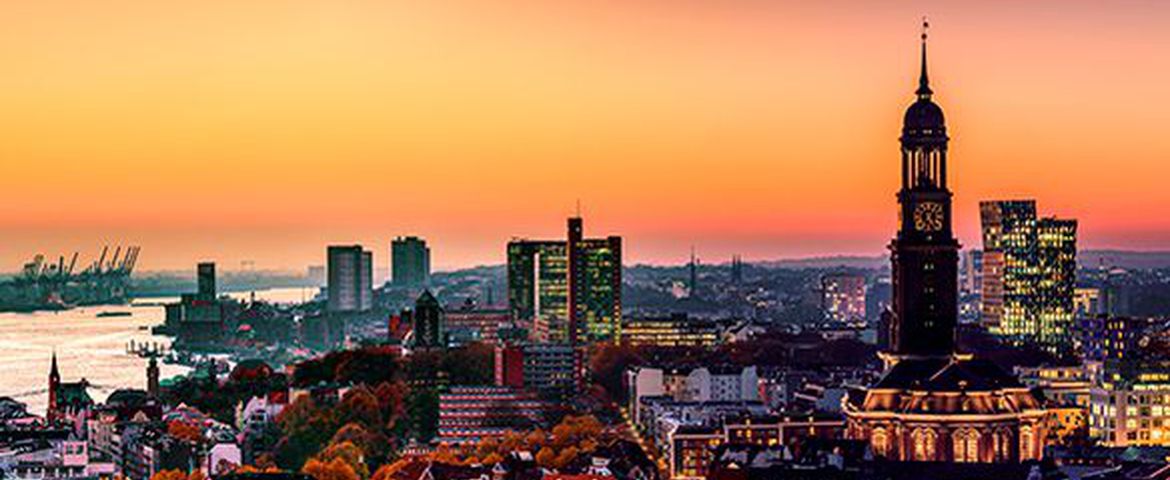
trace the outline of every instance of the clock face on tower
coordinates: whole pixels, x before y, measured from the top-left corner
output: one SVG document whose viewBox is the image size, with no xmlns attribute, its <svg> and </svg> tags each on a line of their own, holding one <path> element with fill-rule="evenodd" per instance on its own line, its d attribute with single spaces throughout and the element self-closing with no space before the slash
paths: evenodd
<svg viewBox="0 0 1170 480">
<path fill-rule="evenodd" d="M 945 215 L 943 207 L 940 203 L 934 202 L 924 202 L 916 205 L 914 212 L 914 224 L 916 230 L 924 232 L 936 232 L 942 230 L 945 222 Z"/>
</svg>

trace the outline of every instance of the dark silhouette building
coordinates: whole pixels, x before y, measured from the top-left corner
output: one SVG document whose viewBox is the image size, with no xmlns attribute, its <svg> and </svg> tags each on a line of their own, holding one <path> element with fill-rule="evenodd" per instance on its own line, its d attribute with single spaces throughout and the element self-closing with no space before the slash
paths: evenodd
<svg viewBox="0 0 1170 480">
<path fill-rule="evenodd" d="M 1045 436 L 1045 411 L 1037 397 L 1013 377 L 989 361 L 956 351 L 958 253 L 959 245 L 952 232 L 952 196 L 947 184 L 947 133 L 942 109 L 933 101 L 926 68 L 926 33 L 922 37 L 922 63 L 917 99 L 906 111 L 901 141 L 900 227 L 891 245 L 893 303 L 888 322 L 889 348 L 880 355 L 887 366 L 882 378 L 867 389 L 851 391 L 843 405 L 847 420 L 847 435 L 853 439 L 867 440 L 876 455 L 899 461 L 934 462 L 1015 462 L 1039 458 Z"/>
<path fill-rule="evenodd" d="M 197 264 L 197 284 L 198 282 L 197 294 L 199 299 L 207 301 L 214 301 L 217 295 L 216 280 L 216 266 L 214 262 L 202 262 Z"/>
<path fill-rule="evenodd" d="M 50 424 L 65 423 L 76 432 L 80 432 L 85 426 L 86 417 L 94 403 L 88 392 L 89 382 L 84 378 L 77 382 L 62 382 L 58 367 L 57 356 L 53 351 L 48 379 L 48 402 L 46 414 L 46 418 Z"/>
<path fill-rule="evenodd" d="M 414 347 L 420 349 L 430 349 L 443 348 L 447 345 L 444 324 L 444 311 L 436 298 L 427 290 L 422 293 L 416 301 L 412 316 L 414 339 Z"/>
<path fill-rule="evenodd" d="M 150 355 L 148 366 L 146 371 L 147 375 L 147 392 L 150 397 L 158 398 L 161 392 L 160 389 L 160 371 L 157 360 L 156 355 Z"/>
<path fill-rule="evenodd" d="M 400 286 L 417 286 L 424 285 L 429 281 L 430 267 L 430 251 L 424 239 L 413 236 L 399 237 L 393 240 L 391 246 L 391 266 L 392 284 Z"/>
<path fill-rule="evenodd" d="M 372 254 L 359 245 L 350 246 L 328 246 L 327 251 L 327 311 L 332 312 L 359 312 L 368 311 L 372 306 L 373 301 L 372 282 Z"/>
</svg>

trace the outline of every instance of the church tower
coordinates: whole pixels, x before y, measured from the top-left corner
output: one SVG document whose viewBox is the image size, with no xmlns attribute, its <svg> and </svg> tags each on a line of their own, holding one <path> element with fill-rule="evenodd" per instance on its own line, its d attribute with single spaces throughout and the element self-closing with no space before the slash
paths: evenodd
<svg viewBox="0 0 1170 480">
<path fill-rule="evenodd" d="M 58 406 L 58 401 L 57 397 L 60 386 L 60 376 L 57 362 L 57 358 L 54 349 L 51 359 L 51 366 L 48 378 L 48 403 L 46 417 L 49 423 L 53 423 L 57 420 Z"/>
<path fill-rule="evenodd" d="M 890 245 L 893 277 L 893 314 L 889 327 L 889 353 L 892 360 L 909 357 L 947 356 L 954 353 L 958 310 L 957 285 L 959 245 L 952 232 L 952 194 L 947 187 L 947 133 L 942 109 L 933 102 L 927 69 L 926 34 L 924 30 L 921 47 L 921 69 L 916 101 L 905 112 L 901 139 L 901 188 L 897 195 L 899 211 L 899 230 Z"/>
<path fill-rule="evenodd" d="M 898 194 L 899 228 L 890 246 L 893 276 L 893 309 L 882 319 L 888 326 L 889 346 L 881 355 L 887 366 L 881 378 L 866 389 L 851 390 L 841 406 L 846 419 L 846 438 L 867 441 L 875 456 L 901 462 L 957 462 L 1012 463 L 1039 459 L 1047 432 L 1047 413 L 1040 397 L 994 363 L 976 355 L 956 352 L 958 245 L 952 230 L 952 195 L 947 184 L 947 133 L 942 109 L 933 102 L 926 66 L 926 34 L 923 28 L 921 70 L 916 99 L 905 114 L 901 138 L 901 187 Z"/>
</svg>

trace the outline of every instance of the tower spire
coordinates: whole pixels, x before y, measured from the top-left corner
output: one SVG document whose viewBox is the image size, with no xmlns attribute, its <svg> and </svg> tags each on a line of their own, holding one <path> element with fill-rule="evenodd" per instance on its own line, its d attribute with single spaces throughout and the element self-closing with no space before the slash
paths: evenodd
<svg viewBox="0 0 1170 480">
<path fill-rule="evenodd" d="M 916 92 L 920 98 L 929 98 L 933 91 L 930 89 L 927 68 L 927 47 L 928 31 L 929 25 L 928 20 L 924 17 L 922 22 L 921 43 L 921 66 L 919 83 L 919 87 Z"/>
<path fill-rule="evenodd" d="M 52 351 L 51 359 L 51 363 L 50 376 L 54 378 L 59 378 L 59 374 L 57 358 L 55 348 Z"/>
</svg>

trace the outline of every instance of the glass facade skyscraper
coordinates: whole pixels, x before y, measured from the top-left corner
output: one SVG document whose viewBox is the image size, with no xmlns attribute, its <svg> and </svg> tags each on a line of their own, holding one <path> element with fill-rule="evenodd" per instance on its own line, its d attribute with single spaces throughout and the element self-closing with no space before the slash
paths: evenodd
<svg viewBox="0 0 1170 480">
<path fill-rule="evenodd" d="M 1035 200 L 983 201 L 980 206 L 982 219 L 983 257 L 982 323 L 990 330 L 1009 339 L 1014 343 L 1032 343 L 1056 354 L 1068 353 L 1073 339 L 1077 223 L 1074 219 L 1038 218 Z"/>
<path fill-rule="evenodd" d="M 509 305 L 515 318 L 533 321 L 536 336 L 545 340 L 567 342 L 568 303 L 568 260 L 565 242 L 548 241 L 514 240 L 508 244 L 507 272 Z"/>
<path fill-rule="evenodd" d="M 537 338 L 555 343 L 573 343 L 620 339 L 621 308 L 621 237 L 611 236 L 606 238 L 588 239 L 583 237 L 580 217 L 569 218 L 567 239 L 563 241 L 527 240 L 514 240 L 508 244 L 508 295 L 510 307 L 516 317 L 523 320 L 532 320 Z"/>
</svg>

